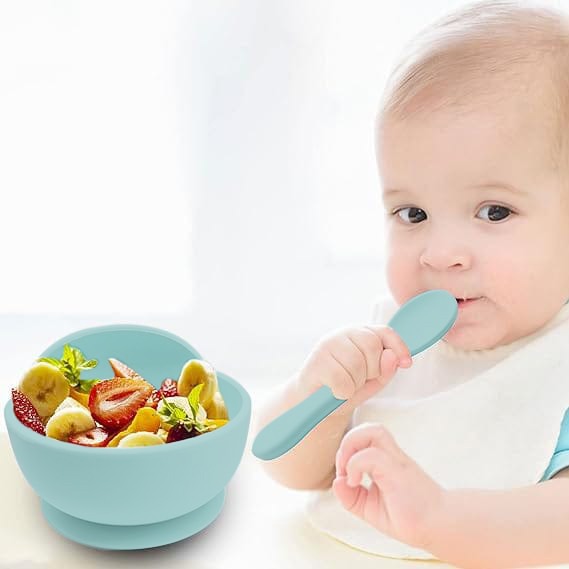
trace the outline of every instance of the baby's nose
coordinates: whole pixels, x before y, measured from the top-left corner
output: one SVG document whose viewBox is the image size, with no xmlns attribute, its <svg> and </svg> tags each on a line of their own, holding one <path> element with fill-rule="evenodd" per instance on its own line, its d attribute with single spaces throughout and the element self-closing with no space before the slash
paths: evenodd
<svg viewBox="0 0 569 569">
<path fill-rule="evenodd" d="M 421 254 L 419 261 L 422 266 L 440 271 L 452 269 L 455 270 L 464 270 L 470 268 L 471 264 L 471 255 L 464 247 L 449 243 L 437 245 L 430 245 L 425 248 Z"/>
</svg>

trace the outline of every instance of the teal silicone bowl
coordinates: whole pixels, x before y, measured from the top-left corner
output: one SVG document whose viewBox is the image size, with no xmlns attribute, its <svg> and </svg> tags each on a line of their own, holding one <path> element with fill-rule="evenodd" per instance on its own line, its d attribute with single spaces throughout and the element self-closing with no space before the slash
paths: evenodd
<svg viewBox="0 0 569 569">
<path fill-rule="evenodd" d="M 219 429 L 197 437 L 163 445 L 134 448 L 90 448 L 59 441 L 39 434 L 21 424 L 14 414 L 11 399 L 5 406 L 4 413 L 11 446 L 24 477 L 39 497 L 44 516 L 54 529 L 69 539 L 98 549 L 140 549 L 159 546 L 189 537 L 207 526 L 217 518 L 224 503 L 226 487 L 238 467 L 243 455 L 250 424 L 251 402 L 249 394 L 236 380 L 218 371 L 218 384 L 229 413 L 229 422 Z M 64 344 L 68 343 L 80 349 L 88 359 L 98 359 L 98 367 L 82 373 L 82 377 L 107 379 L 114 375 L 107 359 L 113 357 L 123 361 L 157 388 L 165 377 L 177 378 L 187 360 L 202 357 L 192 346 L 178 336 L 157 328 L 131 324 L 115 324 L 84 329 L 64 337 L 47 348 L 39 357 L 61 357 Z"/>
</svg>

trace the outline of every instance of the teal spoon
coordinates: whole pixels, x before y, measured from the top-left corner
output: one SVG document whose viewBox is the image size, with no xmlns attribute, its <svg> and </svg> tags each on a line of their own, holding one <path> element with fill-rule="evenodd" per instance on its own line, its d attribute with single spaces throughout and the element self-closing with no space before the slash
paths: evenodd
<svg viewBox="0 0 569 569">
<path fill-rule="evenodd" d="M 432 346 L 445 335 L 455 322 L 458 312 L 457 300 L 447 291 L 439 289 L 424 292 L 408 300 L 389 321 L 388 326 L 395 330 L 407 346 L 412 357 Z M 268 424 L 257 434 L 252 447 L 253 454 L 258 458 L 264 460 L 271 460 L 279 457 L 295 446 L 319 423 L 347 400 L 335 398 L 329 386 L 322 386 L 303 401 L 285 412 Z"/>
</svg>

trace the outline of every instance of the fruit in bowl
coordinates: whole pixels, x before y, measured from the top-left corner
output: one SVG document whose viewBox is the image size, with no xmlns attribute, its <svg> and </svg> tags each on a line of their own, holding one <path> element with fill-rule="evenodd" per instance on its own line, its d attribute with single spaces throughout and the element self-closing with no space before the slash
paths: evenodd
<svg viewBox="0 0 569 569">
<path fill-rule="evenodd" d="M 115 358 L 108 358 L 114 377 L 106 380 L 81 378 L 81 371 L 97 368 L 97 359 L 87 359 L 78 347 L 64 344 L 61 359 L 42 357 L 22 376 L 17 389 L 12 389 L 14 413 L 21 422 L 39 434 L 62 441 L 94 448 L 104 447 L 131 448 L 139 446 L 151 446 L 179 441 L 205 434 L 223 426 L 229 419 L 223 399 L 219 391 L 215 370 L 208 362 L 195 358 L 188 360 L 183 366 L 178 380 L 165 378 L 158 389 L 125 363 Z M 204 405 L 210 409 L 210 417 Z"/>
<path fill-rule="evenodd" d="M 39 396 L 52 406 L 40 414 L 30 399 L 15 386 L 14 399 L 5 404 L 4 415 L 11 446 L 22 474 L 39 498 L 44 517 L 57 532 L 78 543 L 101 549 L 140 549 L 168 544 L 189 537 L 209 525 L 221 513 L 228 484 L 240 463 L 246 444 L 251 415 L 251 399 L 246 389 L 233 378 L 216 369 L 218 391 L 228 412 L 227 418 L 218 418 L 203 405 L 201 384 L 194 386 L 186 397 L 174 391 L 183 368 L 191 359 L 204 361 L 200 354 L 182 338 L 162 329 L 132 324 L 116 324 L 87 328 L 67 335 L 46 348 L 39 356 L 62 361 L 65 344 L 80 350 L 86 360 L 75 366 L 59 366 L 54 362 L 35 362 L 49 363 L 66 376 L 69 394 L 57 383 L 46 382 Z M 145 500 L 141 498 L 165 485 L 179 488 L 174 499 Z M 151 384 L 150 394 L 136 412 L 121 413 L 134 401 L 138 405 L 149 390 L 138 382 Z M 46 435 L 47 424 L 51 420 L 49 433 L 63 431 L 62 440 Z M 77 370 L 91 360 L 97 361 L 99 367 Z M 84 423 L 77 425 L 87 412 L 94 423 Z M 111 372 L 98 372 L 108 360 Z M 101 385 L 112 381 L 111 388 Z M 94 414 L 89 403 L 92 395 Z M 134 383 L 125 386 L 125 379 Z"/>
</svg>

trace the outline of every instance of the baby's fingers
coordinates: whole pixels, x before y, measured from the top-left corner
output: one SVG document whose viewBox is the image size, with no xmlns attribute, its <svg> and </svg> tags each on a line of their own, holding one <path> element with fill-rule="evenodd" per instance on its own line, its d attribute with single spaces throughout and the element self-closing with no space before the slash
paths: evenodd
<svg viewBox="0 0 569 569">
<path fill-rule="evenodd" d="M 380 482 L 382 485 L 386 480 L 390 479 L 390 475 L 393 470 L 398 467 L 394 458 L 382 449 L 374 447 L 368 447 L 352 455 L 346 463 L 346 476 L 347 486 L 356 487 L 362 482 L 362 477 L 364 473 L 368 474 L 374 482 Z"/>
<path fill-rule="evenodd" d="M 384 350 L 380 359 L 380 366 L 379 364 L 380 372 L 379 379 L 382 385 L 384 385 L 392 378 L 396 371 L 398 366 L 399 361 L 397 356 L 392 349 L 389 348 Z"/>
<path fill-rule="evenodd" d="M 360 451 L 369 447 L 375 447 L 380 448 L 397 460 L 402 464 L 405 464 L 407 457 L 396 443 L 391 434 L 386 428 L 379 424 L 375 423 L 364 423 L 350 430 L 344 437 L 336 454 L 336 470 L 337 476 L 347 476 L 346 464 L 353 455 Z"/>
<path fill-rule="evenodd" d="M 385 493 L 389 494 L 393 487 L 390 482 L 395 476 L 397 469 L 394 459 L 382 449 L 374 447 L 368 447 L 351 456 L 346 465 L 347 475 L 338 477 L 333 482 L 333 490 L 343 507 L 363 519 L 372 523 L 378 522 L 382 505 L 382 497 Z M 368 488 L 364 488 L 361 484 L 364 472 L 371 476 L 373 482 Z"/>
<path fill-rule="evenodd" d="M 384 351 L 388 349 L 392 350 L 399 361 L 403 362 L 410 361 L 405 367 L 411 364 L 411 355 L 407 346 L 397 332 L 387 325 L 370 325 L 366 327 L 380 338 L 382 342 Z"/>
<path fill-rule="evenodd" d="M 379 511 L 381 504 L 381 493 L 377 484 L 372 484 L 367 490 L 362 486 L 353 487 L 348 485 L 346 476 L 334 479 L 332 487 L 334 493 L 344 508 L 352 513 L 365 520 L 367 518 L 366 513 L 368 513 L 370 521 L 379 517 Z"/>
</svg>

